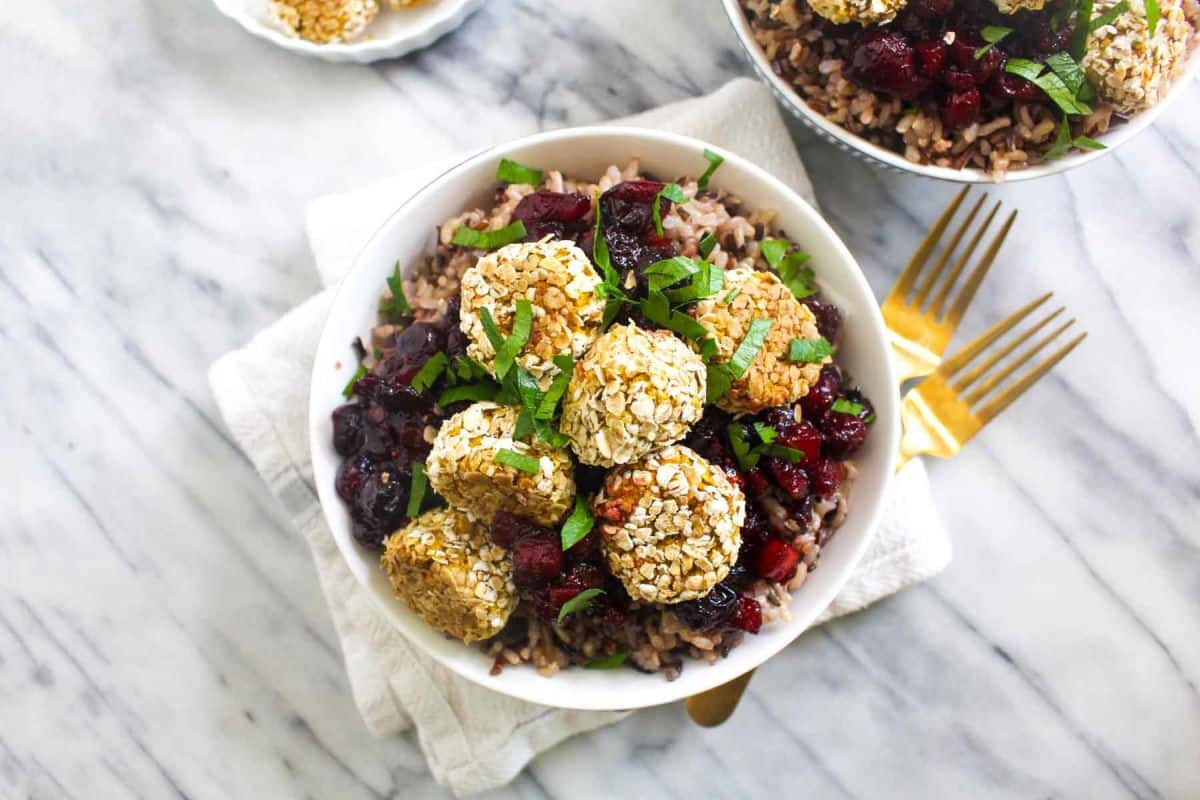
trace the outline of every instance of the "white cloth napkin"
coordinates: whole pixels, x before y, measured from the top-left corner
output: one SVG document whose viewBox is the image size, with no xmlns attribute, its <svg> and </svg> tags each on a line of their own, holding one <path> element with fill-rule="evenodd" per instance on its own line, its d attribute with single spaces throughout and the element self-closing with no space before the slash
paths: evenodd
<svg viewBox="0 0 1200 800">
<path fill-rule="evenodd" d="M 619 720 L 627 712 L 586 712 L 548 708 L 512 699 L 457 677 L 422 654 L 384 620 L 343 562 L 322 515 L 313 486 L 307 439 L 308 388 L 314 352 L 333 292 L 328 288 L 283 317 L 241 349 L 223 356 L 210 368 L 210 383 L 228 427 L 309 543 L 341 645 L 354 698 L 370 731 L 380 736 L 414 728 L 433 775 L 458 795 L 482 791 L 509 782 L 531 758 L 567 737 Z M 857 572 L 822 617 L 822 621 L 860 608 L 941 571 L 950 560 L 950 542 L 934 510 L 924 469 L 916 461 L 898 476 L 882 525 Z M 629 124 L 671 130 L 699 137 L 751 158 L 812 201 L 812 188 L 768 89 L 755 82 L 739 78 L 710 96 L 673 104 L 623 121 Z M 449 162 L 418 168 L 354 192 L 316 200 L 308 209 L 308 235 L 324 285 L 335 284 L 372 233 L 398 205 L 459 157 Z"/>
</svg>

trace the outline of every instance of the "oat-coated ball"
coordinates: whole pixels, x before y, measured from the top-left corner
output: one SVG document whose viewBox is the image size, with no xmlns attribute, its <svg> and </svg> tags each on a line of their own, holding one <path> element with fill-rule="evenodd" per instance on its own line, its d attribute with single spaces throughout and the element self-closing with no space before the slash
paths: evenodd
<svg viewBox="0 0 1200 800">
<path fill-rule="evenodd" d="M 573 466 L 568 453 L 536 439 L 525 442 L 512 439 L 520 411 L 516 408 L 481 401 L 447 419 L 438 432 L 427 461 L 427 473 L 430 484 L 451 506 L 489 524 L 497 512 L 506 511 L 533 519 L 543 525 L 555 526 L 572 504 L 575 493 Z M 539 473 L 532 474 L 495 461 L 499 450 L 509 450 L 539 459 Z"/>
<path fill-rule="evenodd" d="M 671 445 L 632 464 L 613 468 L 593 503 L 605 557 L 611 572 L 621 580 L 631 597 L 648 602 L 671 604 L 703 597 L 727 576 L 738 556 L 746 505 L 742 493 L 723 472 L 684 445 Z"/>
<path fill-rule="evenodd" d="M 667 330 L 646 331 L 632 324 L 611 326 L 577 364 L 563 401 L 560 431 L 568 436 L 579 460 L 586 464 L 604 466 L 627 463 L 682 438 L 702 414 L 706 391 L 706 367 L 699 355 Z"/>
<path fill-rule="evenodd" d="M 570 351 L 575 358 L 581 356 L 601 332 L 604 302 L 595 292 L 601 280 L 586 255 L 571 242 L 545 240 L 540 242 L 511 244 L 485 255 L 463 275 L 461 282 L 461 329 L 468 338 L 468 354 L 494 372 L 495 351 L 484 330 L 480 309 L 487 308 L 504 337 L 511 334 L 518 298 L 529 299 L 533 310 L 533 323 L 531 335 L 515 360 L 538 379 L 544 390 L 559 370 L 552 358 Z"/>
<path fill-rule="evenodd" d="M 1040 10 L 1044 8 L 1045 4 L 1045 0 L 994 0 L 996 7 L 1004 14 L 1011 15 L 1024 10 Z"/>
<path fill-rule="evenodd" d="M 346 42 L 356 38 L 376 16 L 379 10 L 378 0 L 271 0 L 270 8 L 272 17 L 291 34 L 318 44 Z"/>
<path fill-rule="evenodd" d="M 399 598 L 432 627 L 466 642 L 489 638 L 503 628 L 517 603 L 511 560 L 505 549 L 493 544 L 485 528 L 462 513 L 449 509 L 439 509 L 426 512 L 386 539 L 381 564 Z"/>
<path fill-rule="evenodd" d="M 1182 0 L 1159 0 L 1161 17 L 1153 36 L 1149 35 L 1144 0 L 1130 0 L 1129 9 L 1116 17 L 1111 24 L 1100 27 L 1090 35 L 1081 65 L 1100 98 L 1110 103 L 1118 113 L 1129 115 L 1147 109 L 1160 101 L 1182 69 L 1188 56 L 1189 42 L 1196 32 L 1185 13 Z M 1117 0 L 1095 0 L 1094 15 L 1099 16 L 1117 5 Z"/>
<path fill-rule="evenodd" d="M 856 23 L 867 25 L 890 22 L 906 5 L 908 0 L 809 0 L 809 5 L 816 14 L 837 24 Z"/>
<path fill-rule="evenodd" d="M 810 387 L 819 377 L 822 364 L 831 361 L 830 356 L 820 363 L 798 363 L 787 359 L 791 339 L 816 339 L 820 336 L 813 313 L 797 300 L 775 274 L 750 268 L 737 268 L 726 272 L 724 292 L 698 302 L 691 310 L 691 314 L 708 329 L 718 345 L 718 359 L 726 361 L 730 360 L 745 336 L 752 322 L 757 319 L 772 319 L 773 323 L 762 346 L 746 372 L 715 404 L 732 413 L 753 412 L 794 402 L 806 395 Z M 734 289 L 739 290 L 729 303 L 724 301 Z"/>
</svg>

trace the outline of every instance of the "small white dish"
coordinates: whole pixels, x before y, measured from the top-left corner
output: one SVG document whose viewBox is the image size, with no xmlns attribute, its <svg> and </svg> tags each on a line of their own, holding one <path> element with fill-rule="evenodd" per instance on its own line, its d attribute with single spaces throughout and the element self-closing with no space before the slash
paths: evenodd
<svg viewBox="0 0 1200 800">
<path fill-rule="evenodd" d="M 774 72 L 763 50 L 755 39 L 750 25 L 737 0 L 722 0 L 725 11 L 746 56 L 760 77 L 772 89 L 783 106 L 822 138 L 855 157 L 899 171 L 959 183 L 995 183 L 996 179 L 987 171 L 976 168 L 957 169 L 913 163 L 900 154 L 879 146 L 851 132 L 812 109 L 790 84 Z M 1097 139 L 1107 146 L 1104 150 L 1071 153 L 1059 159 L 1030 167 L 1011 170 L 1004 178 L 1005 182 L 1025 181 L 1061 173 L 1103 157 L 1151 125 L 1158 116 L 1180 96 L 1179 86 L 1200 75 L 1200 55 L 1193 53 L 1184 73 L 1162 101 L 1123 124 L 1114 127 Z"/>
<path fill-rule="evenodd" d="M 780 181 L 739 156 L 693 139 L 663 132 L 606 126 L 571 129 L 537 135 L 482 151 L 435 179 L 392 214 L 361 252 L 337 292 L 316 353 L 310 395 L 309 428 L 314 477 L 324 514 L 343 557 L 391 624 L 443 666 L 489 689 L 539 704 L 577 709 L 629 709 L 671 702 L 722 684 L 763 663 L 808 628 L 849 578 L 875 531 L 893 472 L 900 432 L 898 394 L 882 318 L 870 287 L 849 251 L 816 210 Z M 697 175 L 707 166 L 701 154 L 706 146 L 726 157 L 712 184 L 736 194 L 752 208 L 774 208 L 780 228 L 809 252 L 823 293 L 843 311 L 845 322 L 839 360 L 874 402 L 878 419 L 858 459 L 859 476 L 851 492 L 849 514 L 842 528 L 823 550 L 820 565 L 793 596 L 790 620 L 769 624 L 713 665 L 687 659 L 681 676 L 672 683 L 661 674 L 643 674 L 628 668 L 612 670 L 568 669 L 546 679 L 529 665 L 513 666 L 492 677 L 492 660 L 480 650 L 435 632 L 395 597 L 374 553 L 352 539 L 349 516 L 333 485 L 341 459 L 331 446 L 331 412 L 345 401 L 341 393 L 357 362 L 352 340 L 367 336 L 375 322 L 378 300 L 397 261 L 408 268 L 434 249 L 437 226 L 471 206 L 489 207 L 496 186 L 495 169 L 502 155 L 541 169 L 558 169 L 566 175 L 594 179 L 610 164 L 623 165 L 637 156 L 646 172 L 668 176 Z"/>
<path fill-rule="evenodd" d="M 396 58 L 428 46 L 444 35 L 458 28 L 471 14 L 482 6 L 484 0 L 430 0 L 412 8 L 396 10 L 384 7 L 361 36 L 352 42 L 320 45 L 287 34 L 271 19 L 268 0 L 213 0 L 220 11 L 240 24 L 246 31 L 291 51 L 333 62 L 367 63 L 379 60 Z"/>
</svg>

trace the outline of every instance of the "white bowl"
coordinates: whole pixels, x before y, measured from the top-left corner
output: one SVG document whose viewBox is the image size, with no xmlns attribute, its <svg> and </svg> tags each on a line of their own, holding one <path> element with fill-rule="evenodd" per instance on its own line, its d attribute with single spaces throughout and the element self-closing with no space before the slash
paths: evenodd
<svg viewBox="0 0 1200 800">
<path fill-rule="evenodd" d="M 812 109 L 790 84 L 773 71 L 764 52 L 755 39 L 749 23 L 737 0 L 722 0 L 728 18 L 747 57 L 757 73 L 772 89 L 782 104 L 794 115 L 824 139 L 855 157 L 900 171 L 943 180 L 964 183 L 993 183 L 997 180 L 987 171 L 976 168 L 956 169 L 910 162 L 902 155 L 879 146 L 851 132 Z M 1007 182 L 1024 181 L 1061 173 L 1090 162 L 1112 152 L 1150 125 L 1182 92 L 1173 89 L 1157 105 L 1114 127 L 1098 138 L 1107 149 L 1095 151 L 1073 152 L 1061 158 L 1027 168 L 1010 170 L 1003 180 Z M 1178 83 L 1189 81 L 1200 73 L 1200 57 L 1192 56 Z"/>
<path fill-rule="evenodd" d="M 459 27 L 468 16 L 482 6 L 484 0 L 431 0 L 413 8 L 396 10 L 385 7 L 359 38 L 349 43 L 319 45 L 287 34 L 270 17 L 268 0 L 213 0 L 220 11 L 240 24 L 246 31 L 291 51 L 333 62 L 367 63 L 383 59 L 396 58 L 429 45 L 445 34 Z"/>
<path fill-rule="evenodd" d="M 579 709 L 626 709 L 666 703 L 717 686 L 761 664 L 807 628 L 846 582 L 875 531 L 892 474 L 899 434 L 898 397 L 880 312 L 865 278 L 846 247 L 815 210 L 780 181 L 744 159 L 700 141 L 668 133 L 620 127 L 588 127 L 541 134 L 485 150 L 444 173 L 396 210 L 367 244 L 339 288 L 317 350 L 310 394 L 310 442 L 315 481 L 324 512 L 339 548 L 356 578 L 369 592 L 390 623 L 445 667 L 489 689 L 544 705 Z M 496 677 L 488 674 L 493 662 L 478 649 L 436 633 L 395 598 L 375 554 L 352 540 L 348 512 L 333 488 L 340 459 L 331 445 L 331 412 L 344 402 L 341 392 L 356 364 L 352 339 L 366 336 L 375 322 L 378 299 L 395 264 L 412 265 L 433 250 L 437 225 L 467 208 L 491 206 L 497 161 L 504 155 L 525 164 L 583 178 L 598 177 L 607 166 L 639 157 L 645 170 L 661 176 L 697 175 L 707 165 L 701 155 L 706 146 L 726 156 L 712 183 L 738 195 L 752 207 L 777 209 L 780 228 L 809 251 L 823 293 L 843 310 L 845 321 L 840 360 L 875 403 L 878 419 L 858 461 L 859 477 L 851 493 L 848 519 L 823 552 L 820 566 L 793 596 L 791 621 L 769 624 L 714 665 L 688 660 L 679 679 L 669 683 L 662 674 L 643 674 L 628 668 L 613 670 L 570 669 L 546 679 L 530 666 L 509 667 Z"/>
</svg>

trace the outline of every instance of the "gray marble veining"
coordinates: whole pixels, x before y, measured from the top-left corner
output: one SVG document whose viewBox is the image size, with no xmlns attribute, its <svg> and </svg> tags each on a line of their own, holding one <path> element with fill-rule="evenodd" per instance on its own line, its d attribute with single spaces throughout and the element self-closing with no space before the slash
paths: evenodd
<svg viewBox="0 0 1200 800">
<path fill-rule="evenodd" d="M 0 475 L 7 490 L 0 506 L 0 795 L 7 797 L 237 797 L 440 798 L 411 739 L 372 740 L 357 717 L 308 556 L 216 416 L 204 368 L 318 288 L 301 227 L 306 202 L 419 161 L 545 128 L 599 121 L 713 89 L 746 69 L 715 0 L 611 0 L 603 4 L 493 0 L 460 31 L 415 57 L 367 68 L 306 61 L 247 36 L 202 0 L 78 5 L 54 0 L 0 8 Z M 967 324 L 970 334 L 1026 299 L 1053 288 L 1092 335 L 1075 356 L 953 463 L 931 467 L 939 507 L 956 539 L 957 559 L 945 576 L 815 632 L 760 671 L 742 711 L 718 731 L 691 728 L 678 706 L 649 711 L 550 751 L 496 797 L 1093 797 L 1200 798 L 1200 371 L 1196 370 L 1200 299 L 1200 86 L 1191 85 L 1158 124 L 1113 156 L 1066 176 L 993 190 L 1023 216 Z M 797 131 L 824 209 L 881 294 L 953 189 L 864 166 Z"/>
</svg>

